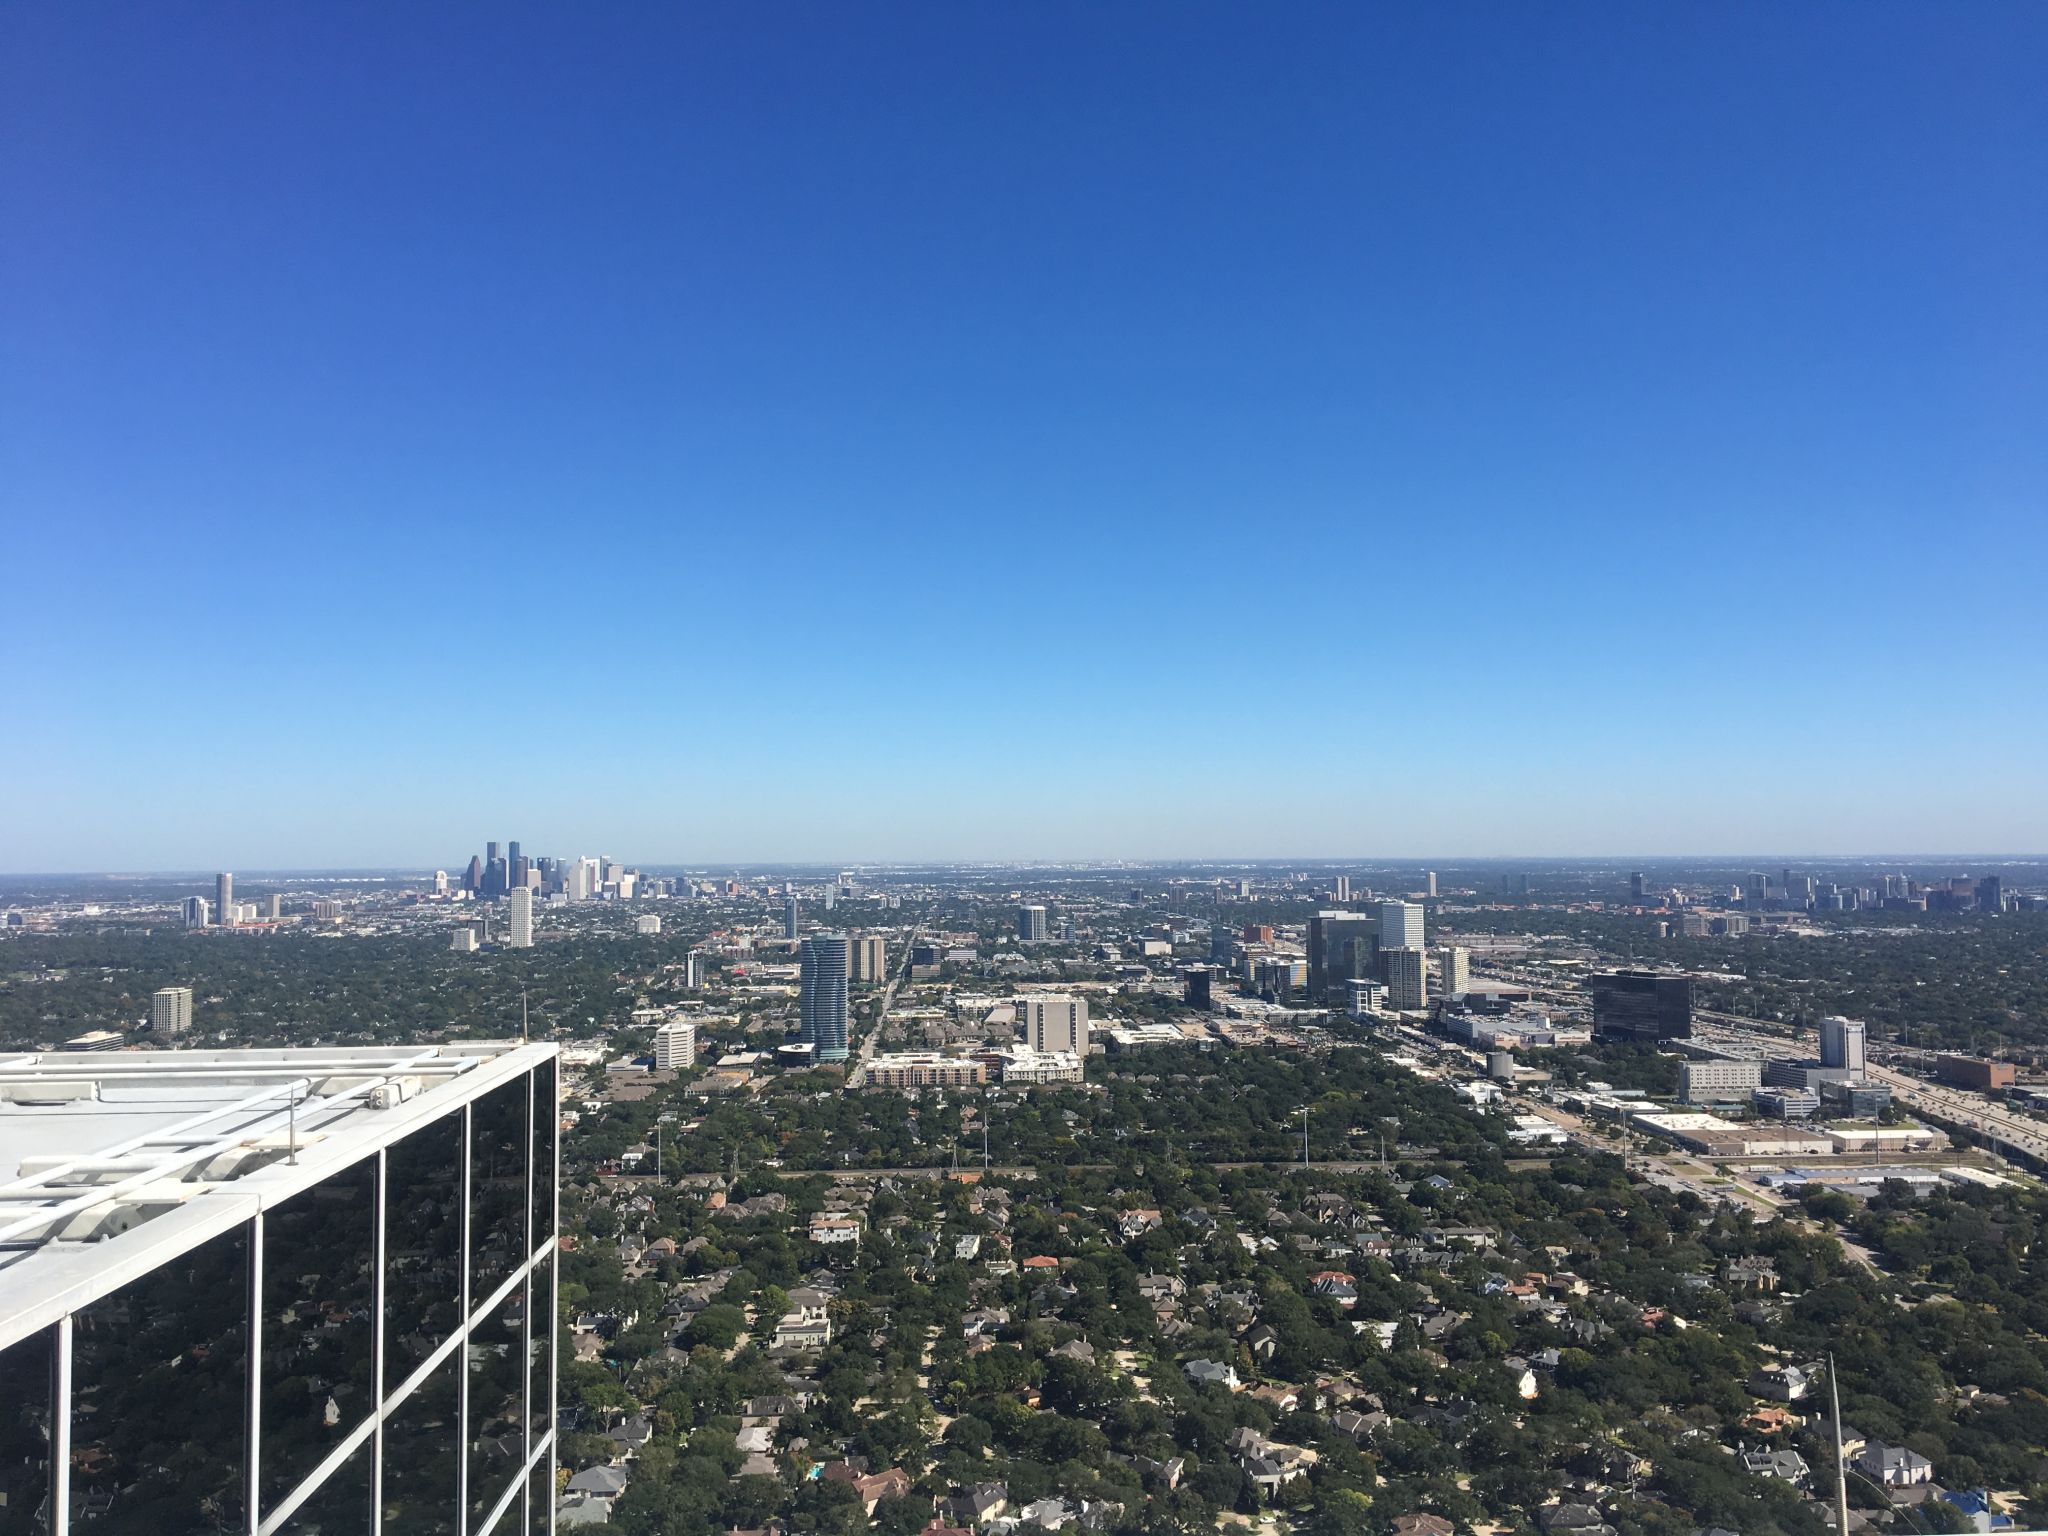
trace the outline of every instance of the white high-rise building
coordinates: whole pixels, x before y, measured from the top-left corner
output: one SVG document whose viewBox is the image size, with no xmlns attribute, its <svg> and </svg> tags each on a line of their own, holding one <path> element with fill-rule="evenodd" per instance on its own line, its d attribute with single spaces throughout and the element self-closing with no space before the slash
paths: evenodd
<svg viewBox="0 0 2048 1536">
<path fill-rule="evenodd" d="M 478 951 L 479 943 L 477 930 L 474 926 L 464 925 L 454 930 L 451 935 L 451 949 L 466 953 Z"/>
<path fill-rule="evenodd" d="M 1427 1007 L 1425 951 L 1419 947 L 1398 947 L 1381 951 L 1386 967 L 1388 1005 L 1396 1011 L 1418 1011 Z"/>
<path fill-rule="evenodd" d="M 597 893 L 601 885 L 602 866 L 599 860 L 591 857 L 581 857 L 567 865 L 565 885 L 566 893 L 570 901 L 584 901 L 592 899 Z"/>
<path fill-rule="evenodd" d="M 158 990 L 154 995 L 152 1009 L 153 1032 L 158 1039 L 174 1038 L 184 1033 L 191 1025 L 193 992 L 189 987 L 168 986 Z"/>
<path fill-rule="evenodd" d="M 671 1020 L 657 1027 L 654 1040 L 654 1057 L 657 1070 L 684 1070 L 694 1066 L 696 1057 L 696 1024 L 688 1020 Z"/>
<path fill-rule="evenodd" d="M 184 900 L 182 909 L 184 926 L 188 929 L 203 929 L 208 925 L 210 914 L 209 904 L 204 897 L 192 896 Z"/>
<path fill-rule="evenodd" d="M 691 950 L 686 957 L 685 968 L 685 987 L 692 989 L 701 988 L 705 980 L 705 961 L 702 951 Z"/>
<path fill-rule="evenodd" d="M 1340 903 L 1347 902 L 1351 899 L 1351 883 L 1349 875 L 1339 875 L 1334 878 L 1334 899 Z"/>
<path fill-rule="evenodd" d="M 1043 941 L 1047 936 L 1047 914 L 1044 905 L 1021 905 L 1018 910 L 1018 938 L 1026 942 Z"/>
<path fill-rule="evenodd" d="M 1866 1074 L 1866 1028 L 1863 1022 L 1839 1016 L 1829 1016 L 1822 1019 L 1819 1032 L 1822 1068 L 1845 1069 L 1860 1081 Z"/>
<path fill-rule="evenodd" d="M 1024 1040 L 1032 1050 L 1040 1052 L 1069 1052 L 1078 1056 L 1086 1054 L 1088 1047 L 1088 1006 L 1085 999 L 1068 995 L 1033 994 L 1017 998 L 1016 1013 Z"/>
<path fill-rule="evenodd" d="M 281 894 L 271 893 L 267 899 L 267 917 L 269 921 L 274 922 L 280 921 L 283 915 Z"/>
<path fill-rule="evenodd" d="M 238 914 L 233 895 L 233 877 L 231 873 L 223 872 L 216 875 L 216 893 L 213 909 L 218 916 L 218 921 L 224 925 L 236 924 Z"/>
<path fill-rule="evenodd" d="M 661 917 L 657 914 L 648 914 L 636 918 L 636 933 L 645 936 L 658 935 L 661 931 Z"/>
<path fill-rule="evenodd" d="M 1423 949 L 1425 944 L 1424 931 L 1425 908 L 1421 904 L 1389 899 L 1378 902 L 1378 944 L 1382 951 L 1401 948 Z"/>
<path fill-rule="evenodd" d="M 533 947 L 533 894 L 530 888 L 520 887 L 508 893 L 509 925 L 508 946 L 515 948 Z"/>
<path fill-rule="evenodd" d="M 1469 952 L 1461 946 L 1444 946 L 1437 950 L 1440 993 L 1445 996 L 1454 996 L 1469 990 Z"/>
<path fill-rule="evenodd" d="M 1426 871 L 1425 878 L 1425 892 L 1427 897 L 1433 899 L 1438 898 L 1438 878 L 1436 870 Z"/>
<path fill-rule="evenodd" d="M 449 888 L 449 876 L 446 870 L 437 869 L 434 874 L 434 890 L 437 895 L 447 895 Z"/>
</svg>

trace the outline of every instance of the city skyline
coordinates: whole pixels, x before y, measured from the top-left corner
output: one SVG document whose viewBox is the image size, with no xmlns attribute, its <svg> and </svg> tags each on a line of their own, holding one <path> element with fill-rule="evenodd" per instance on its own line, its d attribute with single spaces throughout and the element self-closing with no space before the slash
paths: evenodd
<svg viewBox="0 0 2048 1536">
<path fill-rule="evenodd" d="M 139 16 L 110 31 L 76 8 L 15 8 L 0 19 L 1 201 L 37 211 L 0 253 L 12 343 L 0 359 L 0 466 L 18 570 L 4 745 L 0 865 L 39 868 L 410 862 L 455 821 L 548 825 L 558 846 L 635 844 L 670 857 L 1084 857 L 1431 846 L 1447 852 L 2048 847 L 2042 650 L 2048 299 L 2032 268 L 2048 237 L 2048 128 L 2037 82 L 2048 12 L 1993 5 L 1744 12 L 1306 11 L 1276 18 L 1229 8 L 811 11 L 788 29 L 736 12 L 554 18 L 478 12 Z M 170 638 L 187 622 L 222 638 L 198 663 Z M 1073 753 L 992 752 L 997 738 L 1073 741 Z M 801 677 L 801 710 L 757 702 Z"/>
</svg>

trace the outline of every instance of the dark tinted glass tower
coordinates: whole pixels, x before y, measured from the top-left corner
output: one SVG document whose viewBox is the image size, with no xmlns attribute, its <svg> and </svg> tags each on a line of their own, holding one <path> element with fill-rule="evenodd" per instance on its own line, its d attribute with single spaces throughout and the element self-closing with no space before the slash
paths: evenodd
<svg viewBox="0 0 2048 1536">
<path fill-rule="evenodd" d="M 801 1041 L 812 1045 L 819 1061 L 842 1061 L 848 1057 L 850 943 L 844 933 L 824 933 L 805 938 L 800 945 L 800 995 Z"/>
<path fill-rule="evenodd" d="M 1690 976 L 1628 971 L 1594 975 L 1587 983 L 1593 997 L 1596 1034 L 1602 1039 L 1621 1041 L 1653 1041 L 1691 1037 L 1692 1029 L 1692 997 Z"/>
</svg>

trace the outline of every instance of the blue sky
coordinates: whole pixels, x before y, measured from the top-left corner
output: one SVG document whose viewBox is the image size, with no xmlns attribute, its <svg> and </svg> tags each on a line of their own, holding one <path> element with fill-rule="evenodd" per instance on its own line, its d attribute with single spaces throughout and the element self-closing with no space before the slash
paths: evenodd
<svg viewBox="0 0 2048 1536">
<path fill-rule="evenodd" d="M 0 672 L 0 870 L 445 863 L 493 835 L 545 851 L 669 860 L 2048 849 L 2048 617 L 2048 10 L 2038 5 L 995 5 L 9 6 L 0 21 L 0 490 L 9 661 Z"/>
</svg>

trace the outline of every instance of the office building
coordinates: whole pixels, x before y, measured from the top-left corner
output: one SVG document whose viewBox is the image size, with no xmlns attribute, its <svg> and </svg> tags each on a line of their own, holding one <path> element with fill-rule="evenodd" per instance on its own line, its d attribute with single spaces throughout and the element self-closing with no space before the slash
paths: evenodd
<svg viewBox="0 0 2048 1536">
<path fill-rule="evenodd" d="M 661 917 L 657 914 L 648 914 L 637 917 L 635 921 L 636 933 L 642 936 L 649 936 L 658 935 L 661 931 Z"/>
<path fill-rule="evenodd" d="M 479 945 L 479 936 L 477 928 L 473 925 L 464 925 L 455 929 L 451 935 L 451 949 L 457 952 L 469 953 L 478 951 Z"/>
<path fill-rule="evenodd" d="M 1378 975 L 1378 924 L 1376 916 L 1347 912 L 1325 911 L 1310 916 L 1307 937 L 1307 988 L 1313 1002 L 1342 1004 L 1346 999 L 1345 983 L 1353 977 Z"/>
<path fill-rule="evenodd" d="M 1376 1012 L 1386 1005 L 1387 989 L 1385 984 L 1375 979 L 1363 977 L 1350 978 L 1345 984 L 1347 989 L 1346 1011 L 1352 1019 L 1362 1019 L 1369 1013 Z"/>
<path fill-rule="evenodd" d="M 231 873 L 224 872 L 216 874 L 216 892 L 213 908 L 221 925 L 233 925 L 236 920 L 236 909 L 233 896 L 233 877 Z"/>
<path fill-rule="evenodd" d="M 125 1043 L 123 1035 L 118 1031 L 98 1030 L 87 1032 L 66 1041 L 60 1048 L 63 1052 L 108 1052 L 121 1050 Z M 0 1074 L 0 1080 L 4 1080 L 4 1074 Z"/>
<path fill-rule="evenodd" d="M 1605 1041 L 1658 1041 L 1692 1036 L 1692 993 L 1690 976 L 1634 971 L 1619 971 L 1590 976 L 1586 985 L 1592 994 L 1596 1036 Z"/>
<path fill-rule="evenodd" d="M 342 920 L 343 910 L 340 902 L 330 899 L 323 899 L 312 902 L 311 913 L 315 921 L 321 923 L 338 923 Z"/>
<path fill-rule="evenodd" d="M 844 933 L 816 933 L 800 941 L 800 1039 L 814 1046 L 818 1061 L 843 1061 L 847 1058 L 850 1015 L 848 988 L 850 961 L 848 938 Z"/>
<path fill-rule="evenodd" d="M 1440 994 L 1444 996 L 1454 996 L 1465 993 L 1469 988 L 1469 952 L 1460 946 L 1444 946 L 1437 950 Z"/>
<path fill-rule="evenodd" d="M 1421 904 L 1395 900 L 1383 900 L 1378 903 L 1377 914 L 1378 923 L 1377 936 L 1380 949 L 1411 948 L 1422 950 L 1425 946 L 1425 909 Z"/>
<path fill-rule="evenodd" d="M 1339 875 L 1335 877 L 1333 895 L 1335 900 L 1340 903 L 1348 903 L 1351 898 L 1351 883 L 1349 875 Z"/>
<path fill-rule="evenodd" d="M 1866 1029 L 1863 1022 L 1837 1016 L 1822 1018 L 1819 1030 L 1822 1067 L 1844 1069 L 1852 1079 L 1861 1079 L 1866 1076 Z"/>
<path fill-rule="evenodd" d="M 182 906 L 183 925 L 188 929 L 203 929 L 208 925 L 210 913 L 208 903 L 204 897 L 193 896 L 184 899 Z"/>
<path fill-rule="evenodd" d="M 480 858 L 473 855 L 466 868 L 463 878 L 462 889 L 473 896 L 480 894 L 482 881 L 482 862 Z"/>
<path fill-rule="evenodd" d="M 1430 899 L 1435 899 L 1439 896 L 1438 885 L 1438 876 L 1436 870 L 1425 871 L 1425 896 Z"/>
<path fill-rule="evenodd" d="M 1891 1105 L 1893 1091 L 1887 1086 L 1866 1081 L 1833 1080 L 1822 1082 L 1819 1087 L 1819 1096 L 1822 1106 L 1831 1113 L 1858 1119 L 1879 1119 Z"/>
<path fill-rule="evenodd" d="M 189 987 L 168 986 L 155 991 L 152 1007 L 152 1027 L 154 1036 L 160 1040 L 180 1037 L 191 1026 L 193 993 Z"/>
<path fill-rule="evenodd" d="M 2001 913 L 2004 907 L 2004 895 L 2002 878 L 1994 875 L 1981 878 L 1976 884 L 1976 901 L 1980 910 L 1993 913 Z"/>
<path fill-rule="evenodd" d="M 267 896 L 266 909 L 267 919 L 271 922 L 279 922 L 283 917 L 282 897 L 280 893 L 272 893 Z"/>
<path fill-rule="evenodd" d="M 696 1058 L 696 1024 L 688 1020 L 669 1020 L 656 1029 L 654 1041 L 654 1057 L 656 1070 L 684 1070 L 694 1066 Z"/>
<path fill-rule="evenodd" d="M 1044 941 L 1047 936 L 1047 909 L 1041 905 L 1023 905 L 1018 908 L 1018 937 L 1025 942 Z"/>
<path fill-rule="evenodd" d="M 1191 965 L 1182 970 L 1184 1006 L 1201 1011 L 1210 1011 L 1214 1004 L 1214 985 L 1215 969 L 1207 965 Z"/>
<path fill-rule="evenodd" d="M 701 951 L 693 950 L 687 954 L 685 965 L 685 986 L 689 989 L 698 989 L 704 985 L 706 974 L 705 957 Z"/>
<path fill-rule="evenodd" d="M 433 875 L 434 891 L 436 895 L 448 895 L 450 888 L 450 878 L 446 870 L 437 869 Z"/>
<path fill-rule="evenodd" d="M 10 1093 L 0 1101 L 0 1393 L 0 1530 L 178 1533 L 435 1532 L 501 1536 L 549 1530 L 554 1487 L 557 1116 L 555 1047 L 480 1042 L 461 1045 L 24 1057 L 0 1069 Z M 29 1156 L 55 1166 L 31 1180 L 16 1173 Z M 59 1114 L 35 1100 L 70 1095 Z"/>
<path fill-rule="evenodd" d="M 1209 944 L 1209 958 L 1211 963 L 1223 967 L 1228 967 L 1233 957 L 1234 945 L 1233 937 L 1228 927 L 1219 923 L 1211 928 Z"/>
<path fill-rule="evenodd" d="M 1384 964 L 1388 1006 L 1395 1011 L 1417 1011 L 1426 1007 L 1426 965 L 1425 952 L 1421 947 L 1404 947 L 1381 950 Z"/>
<path fill-rule="evenodd" d="M 1762 909 L 1767 903 L 1772 892 L 1768 876 L 1761 872 L 1751 872 L 1747 877 L 1743 899 L 1746 907 L 1753 909 Z"/>
<path fill-rule="evenodd" d="M 783 922 L 784 938 L 792 941 L 799 936 L 800 908 L 798 898 L 792 893 L 786 900 Z"/>
<path fill-rule="evenodd" d="M 508 946 L 514 948 L 527 948 L 533 945 L 533 893 L 530 889 L 522 887 L 510 891 L 507 898 L 509 918 Z"/>
<path fill-rule="evenodd" d="M 1060 994 L 1031 994 L 1017 998 L 1015 1008 L 1021 1035 L 1030 1049 L 1041 1053 L 1068 1052 L 1078 1056 L 1086 1053 L 1088 1048 L 1089 1014 L 1085 998 Z"/>
<path fill-rule="evenodd" d="M 880 985 L 887 980 L 886 950 L 884 937 L 880 935 L 864 935 L 853 940 L 852 959 L 853 966 L 852 979 L 857 982 Z"/>
<path fill-rule="evenodd" d="M 1681 1062 L 1681 1098 L 1686 1104 L 1747 1102 L 1762 1085 L 1763 1062 L 1756 1060 L 1708 1060 Z"/>
<path fill-rule="evenodd" d="M 1646 878 L 1644 872 L 1636 871 L 1629 876 L 1631 898 L 1633 902 L 1640 904 L 1645 900 L 1646 890 Z"/>
</svg>

